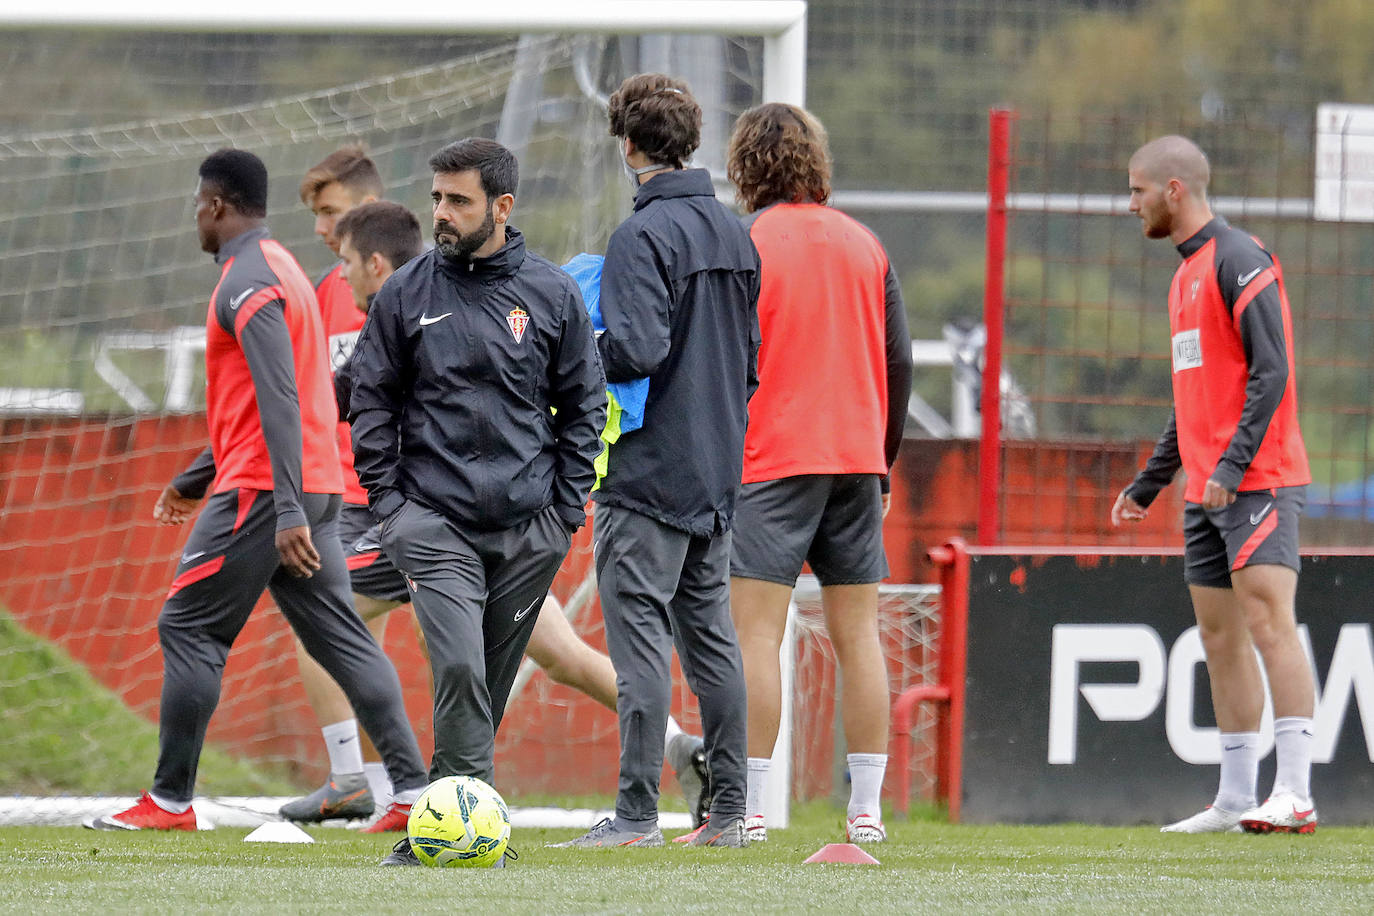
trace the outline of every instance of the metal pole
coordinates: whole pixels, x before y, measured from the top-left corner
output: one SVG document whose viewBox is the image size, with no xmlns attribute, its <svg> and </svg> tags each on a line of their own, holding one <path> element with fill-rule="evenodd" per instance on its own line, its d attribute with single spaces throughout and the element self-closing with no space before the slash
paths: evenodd
<svg viewBox="0 0 1374 916">
<path fill-rule="evenodd" d="M 993 108 L 989 112 L 988 201 L 986 232 L 984 319 L 987 336 L 985 349 L 981 401 L 982 431 L 979 460 L 979 492 L 977 522 L 977 542 L 981 545 L 995 544 L 1000 536 L 998 518 L 998 495 L 1000 487 L 1000 388 L 1005 302 L 1004 277 L 1007 242 L 1007 197 L 1009 188 L 1011 123 L 1015 116 L 1013 110 Z"/>
</svg>

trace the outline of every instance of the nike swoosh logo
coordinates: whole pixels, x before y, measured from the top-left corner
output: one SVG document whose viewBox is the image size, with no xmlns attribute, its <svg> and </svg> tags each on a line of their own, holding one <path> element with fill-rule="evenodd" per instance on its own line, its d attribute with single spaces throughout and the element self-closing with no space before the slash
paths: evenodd
<svg viewBox="0 0 1374 916">
<path fill-rule="evenodd" d="M 1271 500 L 1257 513 L 1250 514 L 1249 519 L 1251 525 L 1253 526 L 1257 525 L 1264 517 L 1272 506 L 1273 504 Z"/>
<path fill-rule="evenodd" d="M 437 316 L 431 317 L 423 314 L 419 320 L 420 327 L 431 325 L 450 316 L 453 313 L 449 312 Z"/>
<path fill-rule="evenodd" d="M 1246 274 L 1240 275 L 1237 280 L 1237 285 L 1241 287 L 1245 286 L 1259 274 L 1262 270 L 1262 268 L 1255 268 L 1254 270 Z"/>
<path fill-rule="evenodd" d="M 351 736 L 343 738 L 337 740 L 337 743 L 341 745 L 348 743 L 351 741 L 356 740 L 356 736 Z"/>
<path fill-rule="evenodd" d="M 231 310 L 237 310 L 254 290 L 251 288 L 245 290 L 238 296 L 234 297 L 229 300 L 229 303 Z"/>
<path fill-rule="evenodd" d="M 204 555 L 207 552 L 202 550 L 192 554 L 183 553 L 180 558 L 182 563 L 186 563 Z"/>
<path fill-rule="evenodd" d="M 519 622 L 532 610 L 542 602 L 542 595 L 526 608 L 514 615 L 513 622 Z"/>
<path fill-rule="evenodd" d="M 1244 743 L 1232 746 L 1225 746 L 1224 749 L 1226 751 L 1232 751 L 1241 749 L 1245 747 Z"/>
<path fill-rule="evenodd" d="M 372 550 L 380 550 L 382 545 L 374 543 L 360 541 L 354 545 L 354 551 L 360 553 Z"/>
<path fill-rule="evenodd" d="M 1295 818 L 1302 820 L 1311 816 L 1314 812 L 1316 808 L 1310 808 L 1305 811 L 1301 811 L 1294 806 L 1293 807 L 1292 811 Z"/>
</svg>

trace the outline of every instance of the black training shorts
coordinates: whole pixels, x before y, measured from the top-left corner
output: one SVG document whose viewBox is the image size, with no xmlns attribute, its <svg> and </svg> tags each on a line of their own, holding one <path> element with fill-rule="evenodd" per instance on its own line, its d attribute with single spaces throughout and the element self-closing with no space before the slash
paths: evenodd
<svg viewBox="0 0 1374 916">
<path fill-rule="evenodd" d="M 793 586 L 806 561 L 822 586 L 877 583 L 889 574 L 882 540 L 882 498 L 879 477 L 871 473 L 797 476 L 742 485 L 732 531 L 731 576 L 763 580 Z"/>
<path fill-rule="evenodd" d="M 1270 564 L 1286 566 L 1297 571 L 1300 567 L 1298 548 L 1298 520 L 1306 500 L 1306 486 L 1239 492 L 1231 505 L 1210 511 L 1195 503 L 1186 503 L 1184 518 L 1185 542 L 1185 580 L 1191 585 L 1229 588 L 1231 572 L 1251 565 Z"/>
</svg>

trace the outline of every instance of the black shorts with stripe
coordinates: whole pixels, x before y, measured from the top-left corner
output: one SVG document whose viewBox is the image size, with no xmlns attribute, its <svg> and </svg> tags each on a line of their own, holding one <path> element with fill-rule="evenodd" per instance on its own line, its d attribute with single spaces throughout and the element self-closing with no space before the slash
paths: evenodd
<svg viewBox="0 0 1374 916">
<path fill-rule="evenodd" d="M 404 577 L 395 567 L 382 549 L 380 541 L 380 525 L 374 522 L 368 507 L 345 503 L 339 515 L 339 536 L 343 547 L 352 593 L 379 600 L 410 602 L 410 595 Z"/>
<path fill-rule="evenodd" d="M 808 563 L 822 586 L 878 583 L 889 574 L 882 537 L 882 496 L 879 476 L 872 474 L 803 475 L 745 484 L 741 488 L 732 529 L 731 576 L 794 585 L 804 563 Z"/>
<path fill-rule="evenodd" d="M 1185 579 L 1189 585 L 1230 588 L 1232 571 L 1254 565 L 1269 564 L 1286 566 L 1296 571 L 1300 569 L 1298 546 L 1298 520 L 1306 500 L 1306 486 L 1238 492 L 1234 502 L 1224 508 L 1208 510 L 1196 503 L 1186 503 L 1184 517 L 1185 543 Z"/>
</svg>

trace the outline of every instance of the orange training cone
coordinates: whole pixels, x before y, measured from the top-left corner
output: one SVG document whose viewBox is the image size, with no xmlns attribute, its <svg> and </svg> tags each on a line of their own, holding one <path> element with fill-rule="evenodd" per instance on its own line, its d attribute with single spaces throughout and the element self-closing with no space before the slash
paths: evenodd
<svg viewBox="0 0 1374 916">
<path fill-rule="evenodd" d="M 804 864 L 823 863 L 854 864 L 875 865 L 880 864 L 878 860 L 870 855 L 858 846 L 850 843 L 832 843 L 824 846 L 818 851 L 805 860 Z"/>
</svg>

